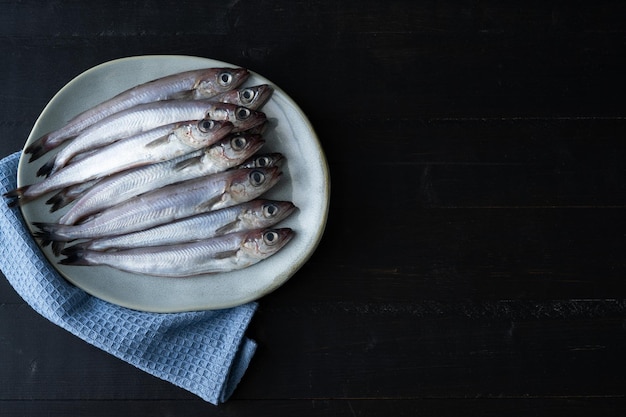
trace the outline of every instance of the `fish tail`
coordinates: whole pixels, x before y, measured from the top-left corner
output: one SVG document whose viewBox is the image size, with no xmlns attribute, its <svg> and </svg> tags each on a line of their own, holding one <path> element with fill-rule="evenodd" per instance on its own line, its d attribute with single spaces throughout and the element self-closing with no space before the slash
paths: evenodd
<svg viewBox="0 0 626 417">
<path fill-rule="evenodd" d="M 56 255 L 59 256 L 68 242 L 75 239 L 65 237 L 61 234 L 59 234 L 58 229 L 63 226 L 56 223 L 33 222 L 33 224 L 38 230 L 33 233 L 34 237 L 39 240 L 42 246 L 45 247 L 51 245 L 52 252 Z"/>
<path fill-rule="evenodd" d="M 67 257 L 62 259 L 58 262 L 63 265 L 67 265 L 84 266 L 93 265 L 93 263 L 86 259 L 85 256 L 86 251 L 82 248 L 77 248 L 75 244 L 75 246 L 70 247 L 63 250 L 63 254 Z"/>
<path fill-rule="evenodd" d="M 66 194 L 64 189 L 56 194 L 46 201 L 46 204 L 51 205 L 50 212 L 54 212 L 66 206 L 71 203 L 74 199 Z"/>
<path fill-rule="evenodd" d="M 26 185 L 28 186 L 19 187 L 7 192 L 2 195 L 9 200 L 7 203 L 9 207 L 14 207 L 25 203 L 33 200 L 35 198 L 25 195 L 30 186 Z"/>
<path fill-rule="evenodd" d="M 52 252 L 57 256 L 59 256 L 62 252 L 64 249 L 66 242 L 62 241 L 54 241 L 51 246 Z"/>
<path fill-rule="evenodd" d="M 35 222 L 32 224 L 40 230 L 34 231 L 34 237 L 38 239 L 44 247 L 49 245 L 53 242 L 55 242 L 59 239 L 56 233 L 57 225 L 54 223 Z"/>
<path fill-rule="evenodd" d="M 48 142 L 49 134 L 45 134 L 26 147 L 24 150 L 25 153 L 30 154 L 29 162 L 33 162 L 48 152 L 48 151 L 53 148 L 49 146 Z"/>
<path fill-rule="evenodd" d="M 42 166 L 40 168 L 37 172 L 36 174 L 38 177 L 51 175 L 52 172 L 55 167 L 55 159 L 53 158 L 47 162 Z"/>
</svg>

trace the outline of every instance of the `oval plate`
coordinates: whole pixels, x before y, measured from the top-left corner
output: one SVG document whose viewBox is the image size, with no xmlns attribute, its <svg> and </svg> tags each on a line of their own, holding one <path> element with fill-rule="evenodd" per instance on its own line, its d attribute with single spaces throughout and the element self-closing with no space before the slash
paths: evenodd
<svg viewBox="0 0 626 417">
<path fill-rule="evenodd" d="M 138 310 L 156 312 L 175 312 L 225 308 L 239 305 L 262 297 L 286 282 L 310 257 L 319 243 L 325 227 L 329 205 L 330 183 L 327 162 L 316 135 L 307 118 L 292 99 L 273 83 L 253 71 L 244 85 L 269 84 L 276 89 L 263 109 L 271 123 L 265 135 L 266 144 L 260 152 L 281 152 L 286 158 L 281 181 L 262 197 L 291 201 L 300 209 L 278 226 L 292 228 L 296 234 L 289 244 L 273 256 L 253 266 L 233 272 L 184 278 L 166 278 L 128 273 L 104 266 L 64 266 L 57 263 L 59 259 L 47 248 L 41 248 L 53 266 L 68 280 L 92 295 L 116 304 Z M 204 58 L 184 56 L 138 56 L 111 61 L 97 66 L 79 75 L 60 90 L 47 105 L 36 122 L 25 146 L 47 132 L 60 127 L 73 116 L 135 85 L 157 78 L 182 71 L 210 67 L 237 67 L 231 64 Z M 66 210 L 50 213 L 45 196 L 22 207 L 22 212 L 29 228 L 33 233 L 33 222 L 55 222 Z M 35 174 L 48 156 L 29 164 L 27 156 L 21 158 L 18 168 L 18 187 L 40 181 Z"/>
</svg>

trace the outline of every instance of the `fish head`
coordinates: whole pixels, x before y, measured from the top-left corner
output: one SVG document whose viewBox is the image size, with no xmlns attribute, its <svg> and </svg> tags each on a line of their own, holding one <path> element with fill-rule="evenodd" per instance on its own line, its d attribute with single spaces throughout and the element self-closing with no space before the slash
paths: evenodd
<svg viewBox="0 0 626 417">
<path fill-rule="evenodd" d="M 282 174 L 279 167 L 271 167 L 269 168 L 254 168 L 234 170 L 228 174 L 230 176 L 229 193 L 233 202 L 237 203 L 242 202 L 249 201 L 259 196 L 274 186 L 279 180 Z"/>
<path fill-rule="evenodd" d="M 260 135 L 239 135 L 238 134 L 224 138 L 205 150 L 205 158 L 213 164 L 217 164 L 225 169 L 238 165 L 243 161 L 255 154 L 261 148 L 265 142 Z"/>
<path fill-rule="evenodd" d="M 241 164 L 239 168 L 257 168 L 278 166 L 279 167 L 281 166 L 284 159 L 284 156 L 280 153 L 267 153 L 269 154 L 256 155 L 252 156 Z"/>
<path fill-rule="evenodd" d="M 222 120 L 203 119 L 203 120 L 184 122 L 177 127 L 174 132 L 177 138 L 187 145 L 196 149 L 207 147 L 229 134 L 234 128 L 233 124 L 228 121 Z"/>
<path fill-rule="evenodd" d="M 214 120 L 229 120 L 234 126 L 233 132 L 239 132 L 247 130 L 264 123 L 267 119 L 266 115 L 262 112 L 250 109 L 244 106 L 240 106 L 229 103 L 210 103 L 208 110 L 207 108 L 206 118 Z"/>
<path fill-rule="evenodd" d="M 272 228 L 268 229 L 260 229 L 254 230 L 248 233 L 242 244 L 242 250 L 250 256 L 258 258 L 265 258 L 272 255 L 278 251 L 288 243 L 293 238 L 294 234 L 293 230 L 289 228 Z"/>
<path fill-rule="evenodd" d="M 269 121 L 267 119 L 255 126 L 250 129 L 246 130 L 245 133 L 252 134 L 256 134 L 263 135 L 266 131 L 269 125 Z"/>
<path fill-rule="evenodd" d="M 261 85 L 253 86 L 237 90 L 239 96 L 239 100 L 242 105 L 249 108 L 254 109 L 258 109 L 262 107 L 269 99 L 274 91 L 272 87 L 266 84 Z"/>
<path fill-rule="evenodd" d="M 247 205 L 239 216 L 239 219 L 245 224 L 247 229 L 255 229 L 268 227 L 281 221 L 286 218 L 294 212 L 296 207 L 293 203 L 286 201 L 277 201 L 258 199 Z"/>
<path fill-rule="evenodd" d="M 248 70 L 243 68 L 210 68 L 198 78 L 194 90 L 194 99 L 200 99 L 213 97 L 224 92 L 229 91 L 238 87 L 248 78 L 250 74 Z"/>
</svg>

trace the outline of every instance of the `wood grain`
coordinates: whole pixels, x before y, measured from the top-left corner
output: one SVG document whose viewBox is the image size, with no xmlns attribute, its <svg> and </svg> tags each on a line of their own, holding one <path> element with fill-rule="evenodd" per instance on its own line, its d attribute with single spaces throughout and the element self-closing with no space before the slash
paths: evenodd
<svg viewBox="0 0 626 417">
<path fill-rule="evenodd" d="M 302 107 L 314 126 L 329 161 L 332 183 L 331 207 L 325 237 L 312 259 L 285 285 L 262 300 L 248 333 L 260 347 L 233 398 L 221 407 L 209 406 L 183 390 L 148 375 L 88 345 L 40 317 L 26 305 L 5 280 L 0 280 L 0 408 L 2 415 L 129 415 L 314 416 L 583 415 L 624 415 L 626 326 L 625 208 L 626 58 L 626 3 L 619 1 L 534 1 L 517 4 L 487 1 L 240 1 L 47 2 L 2 0 L 0 19 L 0 156 L 19 151 L 42 108 L 65 83 L 90 67 L 120 57 L 147 54 L 180 54 L 210 57 L 250 68 L 278 84 Z"/>
</svg>

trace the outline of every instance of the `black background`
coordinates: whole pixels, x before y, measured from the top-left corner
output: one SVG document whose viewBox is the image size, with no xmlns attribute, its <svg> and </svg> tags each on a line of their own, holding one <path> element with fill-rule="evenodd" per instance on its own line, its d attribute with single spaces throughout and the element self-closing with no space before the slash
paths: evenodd
<svg viewBox="0 0 626 417">
<path fill-rule="evenodd" d="M 217 408 L 164 381 L 158 380 L 83 342 L 37 315 L 3 278 L 0 282 L 0 413 L 4 416 L 200 416 L 381 416 L 624 415 L 626 411 L 626 304 L 625 263 L 626 3 L 622 1 L 370 1 L 23 1 L 0 1 L 0 157 L 20 150 L 42 108 L 63 85 L 88 68 L 112 59 L 143 54 L 178 54 L 208 57 L 244 66 L 265 76 L 285 90 L 309 116 L 329 160 L 333 196 L 325 236 L 313 257 L 287 284 L 262 300 L 248 333 L 260 346 L 233 399 Z"/>
</svg>

